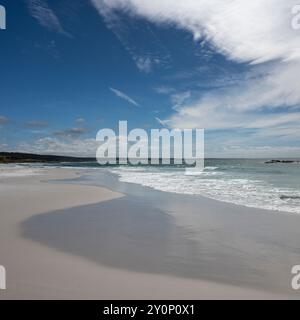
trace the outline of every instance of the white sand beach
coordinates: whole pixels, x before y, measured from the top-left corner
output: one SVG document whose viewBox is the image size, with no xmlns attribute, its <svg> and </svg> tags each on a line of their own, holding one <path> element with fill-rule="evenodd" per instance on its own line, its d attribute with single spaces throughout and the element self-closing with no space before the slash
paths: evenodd
<svg viewBox="0 0 300 320">
<path fill-rule="evenodd" d="M 20 231 L 20 224 L 30 217 L 42 213 L 115 199 L 123 195 L 104 188 L 77 185 L 73 184 L 52 184 L 45 181 L 56 179 L 68 179 L 78 176 L 77 170 L 51 169 L 43 169 L 31 175 L 27 172 L 24 176 L 2 175 L 0 180 L 0 264 L 5 266 L 7 274 L 7 290 L 0 290 L 0 299 L 225 299 L 263 299 L 267 298 L 276 299 L 285 297 L 275 294 L 211 282 L 163 275 L 128 271 L 99 265 L 79 256 L 65 253 L 23 238 Z"/>
</svg>

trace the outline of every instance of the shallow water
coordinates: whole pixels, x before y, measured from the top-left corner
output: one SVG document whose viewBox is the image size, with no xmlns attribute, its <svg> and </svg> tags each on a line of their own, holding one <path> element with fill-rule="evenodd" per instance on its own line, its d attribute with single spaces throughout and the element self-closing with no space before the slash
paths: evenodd
<svg viewBox="0 0 300 320">
<path fill-rule="evenodd" d="M 117 175 L 122 182 L 126 182 L 138 184 L 162 191 L 181 194 L 200 195 L 221 201 L 256 208 L 265 209 L 300 214 L 300 163 L 280 163 L 266 164 L 266 160 L 244 159 L 213 159 L 205 161 L 205 169 L 203 173 L 199 174 L 185 174 L 185 167 L 179 166 L 106 166 L 107 170 Z M 59 165 L 80 168 L 95 168 L 104 169 L 95 163 L 79 163 L 75 164 L 63 164 Z"/>
</svg>

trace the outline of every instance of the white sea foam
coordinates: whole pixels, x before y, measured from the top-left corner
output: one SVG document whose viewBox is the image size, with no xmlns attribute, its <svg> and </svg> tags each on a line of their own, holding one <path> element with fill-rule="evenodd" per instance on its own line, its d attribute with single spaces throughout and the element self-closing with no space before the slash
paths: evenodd
<svg viewBox="0 0 300 320">
<path fill-rule="evenodd" d="M 205 196 L 217 200 L 250 207 L 294 213 L 300 213 L 300 199 L 296 199 L 300 196 L 300 191 L 293 188 L 275 186 L 265 181 L 258 179 L 252 179 L 244 178 L 227 174 L 221 171 L 216 171 L 219 167 L 207 168 L 202 174 L 196 175 L 186 175 L 184 170 L 157 169 L 151 168 L 144 169 L 140 168 L 121 167 L 110 170 L 119 176 L 120 181 L 139 184 L 158 190 L 175 193 Z"/>
<path fill-rule="evenodd" d="M 205 171 L 212 170 L 216 170 L 220 167 L 206 166 L 205 169 Z"/>
<path fill-rule="evenodd" d="M 16 177 L 31 176 L 36 175 L 41 173 L 41 170 L 37 168 L 33 168 L 27 167 L 20 165 L 0 165 L 0 178 L 12 177 Z"/>
</svg>

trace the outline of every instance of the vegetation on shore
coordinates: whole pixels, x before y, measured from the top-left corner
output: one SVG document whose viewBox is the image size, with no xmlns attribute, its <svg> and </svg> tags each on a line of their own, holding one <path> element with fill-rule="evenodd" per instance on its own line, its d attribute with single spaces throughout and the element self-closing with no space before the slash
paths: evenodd
<svg viewBox="0 0 300 320">
<path fill-rule="evenodd" d="M 71 157 L 67 156 L 47 155 L 41 155 L 25 153 L 4 152 L 0 152 L 0 163 L 2 164 L 15 163 L 45 163 L 54 162 L 52 163 L 59 162 L 92 162 L 97 160 L 95 158 L 91 158 Z"/>
</svg>

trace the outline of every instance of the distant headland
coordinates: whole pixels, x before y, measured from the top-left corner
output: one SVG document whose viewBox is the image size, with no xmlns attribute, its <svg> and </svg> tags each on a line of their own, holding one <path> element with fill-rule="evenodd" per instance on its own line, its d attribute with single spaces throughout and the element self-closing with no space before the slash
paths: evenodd
<svg viewBox="0 0 300 320">
<path fill-rule="evenodd" d="M 46 163 L 73 162 L 95 162 L 97 158 L 89 157 L 86 158 L 82 157 L 60 156 L 54 155 L 40 155 L 27 153 L 9 152 L 0 152 L 0 163 L 4 164 L 9 163 Z"/>
</svg>

